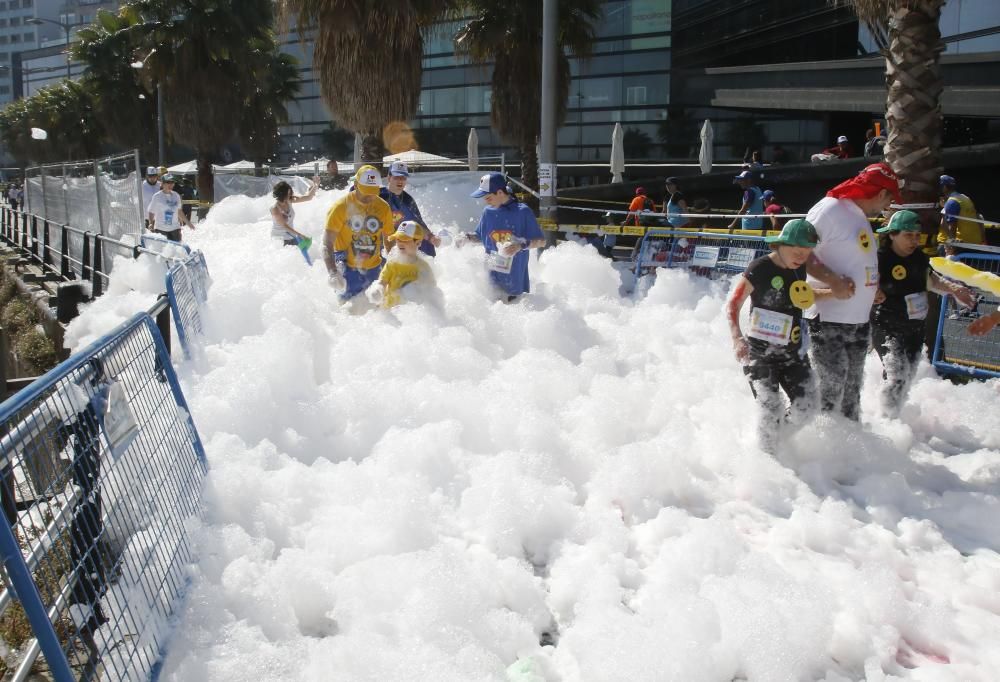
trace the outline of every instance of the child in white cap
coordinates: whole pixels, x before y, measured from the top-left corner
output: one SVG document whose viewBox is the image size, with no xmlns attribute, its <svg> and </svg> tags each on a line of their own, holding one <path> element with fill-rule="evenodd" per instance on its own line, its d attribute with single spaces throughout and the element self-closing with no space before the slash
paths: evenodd
<svg viewBox="0 0 1000 682">
<path fill-rule="evenodd" d="M 367 294 L 371 302 L 384 308 L 391 308 L 405 300 L 404 288 L 413 287 L 417 284 L 435 286 L 434 276 L 428 264 L 420 255 L 419 247 L 424 238 L 424 229 L 416 221 L 402 221 L 388 240 L 395 243 L 395 248 L 391 250 L 377 282 L 370 287 Z"/>
</svg>

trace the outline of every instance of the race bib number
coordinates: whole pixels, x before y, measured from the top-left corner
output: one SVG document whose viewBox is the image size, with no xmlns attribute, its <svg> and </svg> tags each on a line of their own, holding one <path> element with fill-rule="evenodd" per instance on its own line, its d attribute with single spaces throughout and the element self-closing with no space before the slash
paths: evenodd
<svg viewBox="0 0 1000 682">
<path fill-rule="evenodd" d="M 866 266 L 865 271 L 865 286 L 870 287 L 877 287 L 879 283 L 879 274 L 877 266 Z"/>
<path fill-rule="evenodd" d="M 928 313 L 928 298 L 926 292 L 918 292 L 904 296 L 905 300 L 908 318 L 912 320 L 925 320 Z"/>
<path fill-rule="evenodd" d="M 175 213 L 173 210 L 165 210 L 163 216 L 164 214 L 164 225 L 173 225 L 173 221 Z"/>
<path fill-rule="evenodd" d="M 494 272 L 505 274 L 509 274 L 511 272 L 514 256 L 505 256 L 497 252 L 491 252 L 487 258 L 487 264 L 489 269 Z"/>
<path fill-rule="evenodd" d="M 747 335 L 752 338 L 783 346 L 788 344 L 792 333 L 793 319 L 790 315 L 760 308 L 754 308 L 750 317 L 750 328 Z"/>
</svg>

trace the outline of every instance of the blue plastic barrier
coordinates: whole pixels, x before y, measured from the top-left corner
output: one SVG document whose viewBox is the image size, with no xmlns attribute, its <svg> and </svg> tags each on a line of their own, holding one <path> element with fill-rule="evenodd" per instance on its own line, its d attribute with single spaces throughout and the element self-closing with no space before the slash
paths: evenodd
<svg viewBox="0 0 1000 682">
<path fill-rule="evenodd" d="M 166 276 L 166 289 L 178 337 L 187 358 L 192 357 L 197 339 L 203 332 L 201 317 L 201 310 L 207 300 L 211 280 L 203 254 L 199 251 L 194 251 L 186 260 L 174 262 Z"/>
<path fill-rule="evenodd" d="M 191 249 L 188 245 L 181 242 L 174 242 L 159 234 L 152 234 L 148 232 L 140 236 L 140 246 L 146 250 L 151 251 L 169 258 L 183 258 L 191 255 Z"/>
<path fill-rule="evenodd" d="M 936 369 L 943 374 L 960 374 L 983 378 L 1000 378 L 1000 328 L 996 328 L 984 337 L 973 337 L 966 332 L 969 324 L 981 314 L 995 311 L 1000 301 L 995 295 L 976 290 L 981 297 L 974 311 L 961 308 L 951 296 L 943 296 L 934 347 L 933 362 Z M 962 253 L 957 259 L 979 270 L 1000 274 L 1000 255 L 980 253 Z"/>
<path fill-rule="evenodd" d="M 7 643 L 13 652 L 2 660 L 13 679 L 25 679 L 41 656 L 49 676 L 58 682 L 77 680 L 152 680 L 171 632 L 170 619 L 183 596 L 192 555 L 186 528 L 189 520 L 198 516 L 202 484 L 206 471 L 205 454 L 161 337 L 150 315 L 143 312 L 43 376 L 0 406 L 0 493 L 7 523 L 0 523 L 0 550 L 9 582 L 0 595 L 0 613 L 23 607 L 34 639 Z"/>
<path fill-rule="evenodd" d="M 755 259 L 769 252 L 763 236 L 723 232 L 701 232 L 670 229 L 649 229 L 640 243 L 635 265 L 637 275 L 650 268 L 688 268 L 713 279 L 741 272 Z"/>
</svg>

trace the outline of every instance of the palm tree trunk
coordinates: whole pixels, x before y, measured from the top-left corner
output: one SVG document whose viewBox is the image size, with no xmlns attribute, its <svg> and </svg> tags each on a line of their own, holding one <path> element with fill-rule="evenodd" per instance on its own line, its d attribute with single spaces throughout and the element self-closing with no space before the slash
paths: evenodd
<svg viewBox="0 0 1000 682">
<path fill-rule="evenodd" d="M 196 184 L 198 192 L 198 197 L 200 201 L 214 202 L 214 187 L 212 162 L 213 160 L 211 156 L 200 151 L 197 155 L 197 169 Z"/>
<path fill-rule="evenodd" d="M 940 102 L 943 85 L 940 73 L 939 56 L 945 48 L 940 36 L 939 21 L 944 0 L 914 0 L 894 3 L 890 23 L 886 78 L 888 89 L 886 117 L 889 129 L 885 155 L 887 160 L 903 181 L 904 201 L 924 202 L 937 200 L 937 180 L 941 172 L 942 116 Z"/>
</svg>

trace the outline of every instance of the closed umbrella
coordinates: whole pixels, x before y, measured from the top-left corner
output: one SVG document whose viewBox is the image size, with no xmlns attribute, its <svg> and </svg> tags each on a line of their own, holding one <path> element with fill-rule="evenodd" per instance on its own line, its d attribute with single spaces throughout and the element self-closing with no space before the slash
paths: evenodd
<svg viewBox="0 0 1000 682">
<path fill-rule="evenodd" d="M 699 156 L 699 163 L 702 174 L 706 174 L 711 173 L 713 157 L 713 129 L 710 120 L 706 119 L 700 133 L 701 141 L 701 146 Z"/>
<path fill-rule="evenodd" d="M 479 157 L 478 148 L 478 136 L 475 128 L 471 128 L 470 131 L 467 143 L 468 165 L 469 170 L 474 172 L 478 170 Z"/>
<path fill-rule="evenodd" d="M 355 169 L 359 167 L 362 159 L 362 139 L 361 134 L 357 133 L 355 134 L 354 147 L 353 160 Z"/>
<path fill-rule="evenodd" d="M 622 183 L 622 175 L 625 169 L 625 161 L 623 141 L 623 130 L 620 122 L 616 122 L 612 136 L 610 164 L 610 168 L 612 175 L 612 183 Z"/>
</svg>

